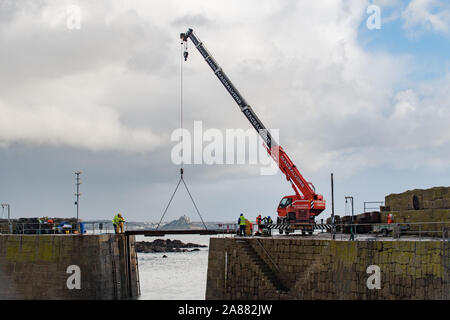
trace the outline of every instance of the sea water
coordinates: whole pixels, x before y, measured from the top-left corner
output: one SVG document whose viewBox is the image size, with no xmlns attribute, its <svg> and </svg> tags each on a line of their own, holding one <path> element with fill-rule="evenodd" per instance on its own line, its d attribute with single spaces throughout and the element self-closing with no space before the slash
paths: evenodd
<svg viewBox="0 0 450 320">
<path fill-rule="evenodd" d="M 140 299 L 149 300 L 204 300 L 205 298 L 208 258 L 208 252 L 209 246 L 205 248 L 199 248 L 201 251 L 187 252 L 147 253 L 138 253 L 139 273 L 141 293 Z M 196 244 L 209 245 L 209 240 L 211 236 L 201 235 L 168 235 L 164 237 L 151 237 L 137 236 L 135 241 L 152 241 L 156 239 L 164 239 L 179 240 L 185 243 L 191 242 Z M 168 258 L 163 258 L 164 254 Z"/>
</svg>

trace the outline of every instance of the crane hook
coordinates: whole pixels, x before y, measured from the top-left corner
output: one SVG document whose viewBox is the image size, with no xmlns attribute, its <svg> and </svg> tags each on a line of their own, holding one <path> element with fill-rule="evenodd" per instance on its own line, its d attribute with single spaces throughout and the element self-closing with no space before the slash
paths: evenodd
<svg viewBox="0 0 450 320">
<path fill-rule="evenodd" d="M 184 43 L 184 51 L 183 53 L 184 61 L 187 61 L 188 56 L 188 52 L 187 37 L 186 39 L 185 34 L 182 34 L 180 35 L 182 39 L 183 40 L 181 44 L 183 45 Z"/>
</svg>

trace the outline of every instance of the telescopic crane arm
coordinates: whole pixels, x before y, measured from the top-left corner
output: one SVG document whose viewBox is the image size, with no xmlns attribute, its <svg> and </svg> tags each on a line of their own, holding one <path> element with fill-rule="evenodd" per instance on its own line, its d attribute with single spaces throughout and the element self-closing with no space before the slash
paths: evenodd
<svg viewBox="0 0 450 320">
<path fill-rule="evenodd" d="M 180 38 L 185 42 L 190 39 L 217 77 L 238 105 L 241 111 L 245 116 L 264 141 L 267 151 L 278 165 L 280 169 L 285 175 L 287 180 L 289 181 L 297 196 L 309 200 L 317 200 L 319 196 L 315 193 L 315 189 L 311 182 L 306 181 L 292 161 L 284 151 L 271 136 L 270 132 L 266 129 L 251 107 L 236 88 L 222 69 L 195 34 L 191 28 L 185 33 L 180 34 Z M 185 50 L 184 57 L 186 61 L 188 54 Z"/>
</svg>

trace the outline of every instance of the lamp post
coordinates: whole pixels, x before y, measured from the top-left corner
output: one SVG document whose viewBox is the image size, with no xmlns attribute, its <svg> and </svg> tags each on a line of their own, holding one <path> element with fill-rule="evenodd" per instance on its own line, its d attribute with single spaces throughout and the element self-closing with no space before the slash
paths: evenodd
<svg viewBox="0 0 450 320">
<path fill-rule="evenodd" d="M 332 239 L 335 240 L 336 229 L 335 224 L 334 204 L 334 186 L 333 173 L 331 173 L 331 185 L 332 209 L 331 219 L 332 229 Z"/>
<path fill-rule="evenodd" d="M 76 221 L 77 225 L 77 231 L 79 228 L 79 198 L 81 194 L 79 191 L 79 187 L 81 183 L 80 180 L 80 174 L 83 172 L 79 171 L 77 171 L 75 172 L 76 178 L 76 184 L 77 192 L 75 193 L 76 199 L 75 206 L 76 204 L 76 209 L 77 217 Z"/>
<path fill-rule="evenodd" d="M 10 233 L 12 233 L 12 227 L 10 219 L 10 204 L 3 203 L 5 204 L 1 204 L 2 209 L 5 209 L 3 208 L 7 207 L 8 217 L 8 221 L 9 225 Z"/>
<path fill-rule="evenodd" d="M 354 201 L 353 196 L 345 196 L 345 203 L 349 203 L 348 202 L 349 199 L 351 204 L 352 209 L 352 213 L 351 226 L 350 230 L 351 234 L 350 240 L 353 240 L 354 238 L 353 228 L 354 220 Z"/>
</svg>

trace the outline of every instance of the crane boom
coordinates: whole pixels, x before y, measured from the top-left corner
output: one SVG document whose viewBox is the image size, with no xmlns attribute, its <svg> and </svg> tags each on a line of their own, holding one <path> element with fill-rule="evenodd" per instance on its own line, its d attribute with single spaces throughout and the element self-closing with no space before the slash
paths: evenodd
<svg viewBox="0 0 450 320">
<path fill-rule="evenodd" d="M 182 40 L 186 42 L 189 37 L 192 42 L 196 47 L 205 60 L 211 68 L 217 77 L 227 90 L 238 105 L 240 109 L 244 114 L 255 129 L 260 134 L 268 148 L 271 149 L 274 143 L 273 139 L 260 120 L 246 101 L 230 80 L 223 70 L 211 55 L 200 40 L 197 38 L 192 29 L 189 29 L 185 34 L 181 34 Z M 264 133 L 260 131 L 266 131 Z"/>
<path fill-rule="evenodd" d="M 228 77 L 223 70 L 194 33 L 192 29 L 188 29 L 187 33 L 181 33 L 180 37 L 185 43 L 189 38 L 217 77 L 238 105 L 241 111 L 245 116 L 264 141 L 267 151 L 278 165 L 281 171 L 285 174 L 286 178 L 291 184 L 298 199 L 307 200 L 312 200 L 310 209 L 314 209 L 314 200 L 322 201 L 322 196 L 316 195 L 314 186 L 303 177 L 297 168 L 281 146 L 279 146 L 270 133 L 265 127 L 253 110 Z M 323 209 L 316 209 L 316 214 L 320 213 L 325 207 L 323 201 Z M 187 59 L 187 51 L 184 58 Z"/>
</svg>

